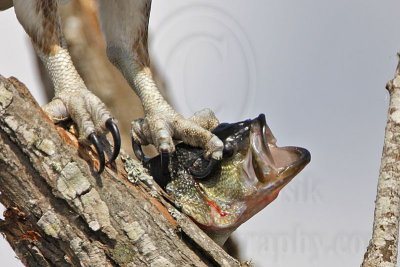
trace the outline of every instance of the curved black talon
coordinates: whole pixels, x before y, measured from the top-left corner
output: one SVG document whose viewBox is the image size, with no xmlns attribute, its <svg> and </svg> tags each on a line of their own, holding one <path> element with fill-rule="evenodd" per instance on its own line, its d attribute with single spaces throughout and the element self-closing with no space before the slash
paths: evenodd
<svg viewBox="0 0 400 267">
<path fill-rule="evenodd" d="M 167 174 L 168 173 L 169 159 L 169 153 L 167 152 L 162 152 L 160 153 L 161 165 L 161 170 L 163 174 Z"/>
<path fill-rule="evenodd" d="M 119 154 L 121 146 L 121 139 L 119 130 L 117 126 L 117 125 L 112 118 L 109 118 L 105 123 L 106 128 L 109 130 L 112 135 L 114 143 L 114 149 L 112 155 L 109 160 L 109 162 L 114 162 L 117 157 Z"/>
<path fill-rule="evenodd" d="M 105 165 L 105 159 L 104 150 L 102 145 L 97 137 L 95 133 L 91 133 L 88 137 L 88 138 L 93 145 L 94 145 L 99 158 L 99 171 L 98 169 L 97 173 L 100 174 L 104 171 Z"/>
<path fill-rule="evenodd" d="M 198 179 L 202 179 L 208 176 L 213 170 L 216 165 L 217 165 L 218 161 L 218 160 L 211 158 L 208 163 L 207 167 L 201 170 L 195 170 L 191 168 L 189 168 L 190 173 Z"/>
<path fill-rule="evenodd" d="M 132 138 L 131 137 L 132 147 L 132 148 L 137 159 L 139 160 L 143 163 L 145 163 L 151 159 L 146 156 L 145 155 L 140 145 Z"/>
</svg>

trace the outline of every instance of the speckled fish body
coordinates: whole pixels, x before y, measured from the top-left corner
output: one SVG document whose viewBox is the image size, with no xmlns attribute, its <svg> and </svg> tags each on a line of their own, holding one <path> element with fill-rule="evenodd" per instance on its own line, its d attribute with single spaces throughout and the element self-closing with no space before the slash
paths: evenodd
<svg viewBox="0 0 400 267">
<path fill-rule="evenodd" d="M 183 144 L 176 145 L 176 151 L 169 156 L 167 168 L 160 171 L 161 157 L 154 158 L 147 165 L 155 178 L 164 188 L 169 195 L 174 199 L 175 203 L 183 212 L 189 216 L 219 244 L 223 244 L 231 232 L 274 200 L 282 188 L 297 174 L 305 167 L 310 160 L 310 154 L 306 149 L 298 147 L 278 147 L 275 139 L 265 120 L 265 116 L 262 114 L 254 119 L 231 124 L 225 123 L 221 124 L 213 131 L 224 143 L 224 152 L 223 159 L 215 165 L 207 177 L 199 179 L 193 174 L 207 167 L 209 162 L 203 158 L 203 150 Z"/>
</svg>

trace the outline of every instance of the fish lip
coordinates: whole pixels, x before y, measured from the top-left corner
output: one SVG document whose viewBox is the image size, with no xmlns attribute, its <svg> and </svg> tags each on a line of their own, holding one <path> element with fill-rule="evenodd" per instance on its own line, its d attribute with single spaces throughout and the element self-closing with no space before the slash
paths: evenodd
<svg viewBox="0 0 400 267">
<path fill-rule="evenodd" d="M 285 170 L 296 170 L 296 174 L 302 170 L 311 160 L 311 156 L 310 152 L 306 149 L 301 147 L 289 146 L 285 147 L 280 147 L 279 149 L 290 151 L 293 151 L 300 155 L 299 158 L 287 166 L 286 166 Z M 279 175 L 282 175 L 282 173 L 279 173 Z"/>
<path fill-rule="evenodd" d="M 309 163 L 311 160 L 311 153 L 306 149 L 301 147 L 297 147 L 291 146 L 293 147 L 285 147 L 287 148 L 291 148 L 295 150 L 300 154 L 300 158 L 292 164 L 294 166 L 301 165 L 305 163 Z"/>
<path fill-rule="evenodd" d="M 311 161 L 311 154 L 307 149 L 300 147 L 293 146 L 279 147 L 276 144 L 276 139 L 267 124 L 264 114 L 260 114 L 257 118 L 254 119 L 251 125 L 251 131 L 253 135 L 251 139 L 253 138 L 251 148 L 253 155 L 261 152 L 265 154 L 265 156 L 260 155 L 256 156 L 258 159 L 252 162 L 253 168 L 255 167 L 259 170 L 255 173 L 258 181 L 265 185 L 273 183 L 281 184 L 282 183 L 286 184 L 288 182 L 304 168 Z M 256 139 L 260 140 L 257 143 Z"/>
</svg>

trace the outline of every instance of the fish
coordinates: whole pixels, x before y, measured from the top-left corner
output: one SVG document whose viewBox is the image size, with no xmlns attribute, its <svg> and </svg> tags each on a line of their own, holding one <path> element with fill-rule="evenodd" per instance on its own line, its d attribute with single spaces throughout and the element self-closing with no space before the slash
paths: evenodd
<svg viewBox="0 0 400 267">
<path fill-rule="evenodd" d="M 267 124 L 265 114 L 260 114 L 258 117 L 234 123 L 220 123 L 212 132 L 224 142 L 223 159 L 219 161 L 204 159 L 204 150 L 182 143 L 177 144 L 174 152 L 167 155 L 159 155 L 148 160 L 144 165 L 157 182 L 173 200 L 176 207 L 188 216 L 218 244 L 222 246 L 233 231 L 276 199 L 281 189 L 293 179 L 311 160 L 310 152 L 304 148 L 292 146 L 278 147 L 276 139 Z"/>
</svg>

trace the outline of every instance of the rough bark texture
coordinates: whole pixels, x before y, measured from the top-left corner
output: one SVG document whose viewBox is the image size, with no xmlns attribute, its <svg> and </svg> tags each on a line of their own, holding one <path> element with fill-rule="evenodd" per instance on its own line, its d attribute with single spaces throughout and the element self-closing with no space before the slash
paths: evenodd
<svg viewBox="0 0 400 267">
<path fill-rule="evenodd" d="M 372 238 L 367 249 L 362 266 L 363 267 L 395 267 L 397 260 L 398 237 L 399 231 L 400 207 L 400 112 L 400 61 L 396 71 L 395 78 L 389 82 L 387 86 L 390 96 L 390 101 L 388 113 L 388 119 L 385 134 L 383 151 L 379 176 Z"/>
<path fill-rule="evenodd" d="M 228 255 L 211 240 L 188 218 L 177 210 L 164 199 L 160 190 L 137 162 L 125 156 L 125 166 L 129 165 L 129 178 L 120 159 L 100 176 L 95 173 L 97 162 L 95 153 L 89 147 L 80 147 L 72 134 L 55 125 L 51 122 L 32 98 L 25 86 L 14 78 L 0 78 L 0 202 L 7 207 L 4 220 L 0 221 L 0 229 L 23 263 L 28 266 L 240 266 L 239 262 Z M 137 181 L 136 185 L 129 180 Z"/>
</svg>

